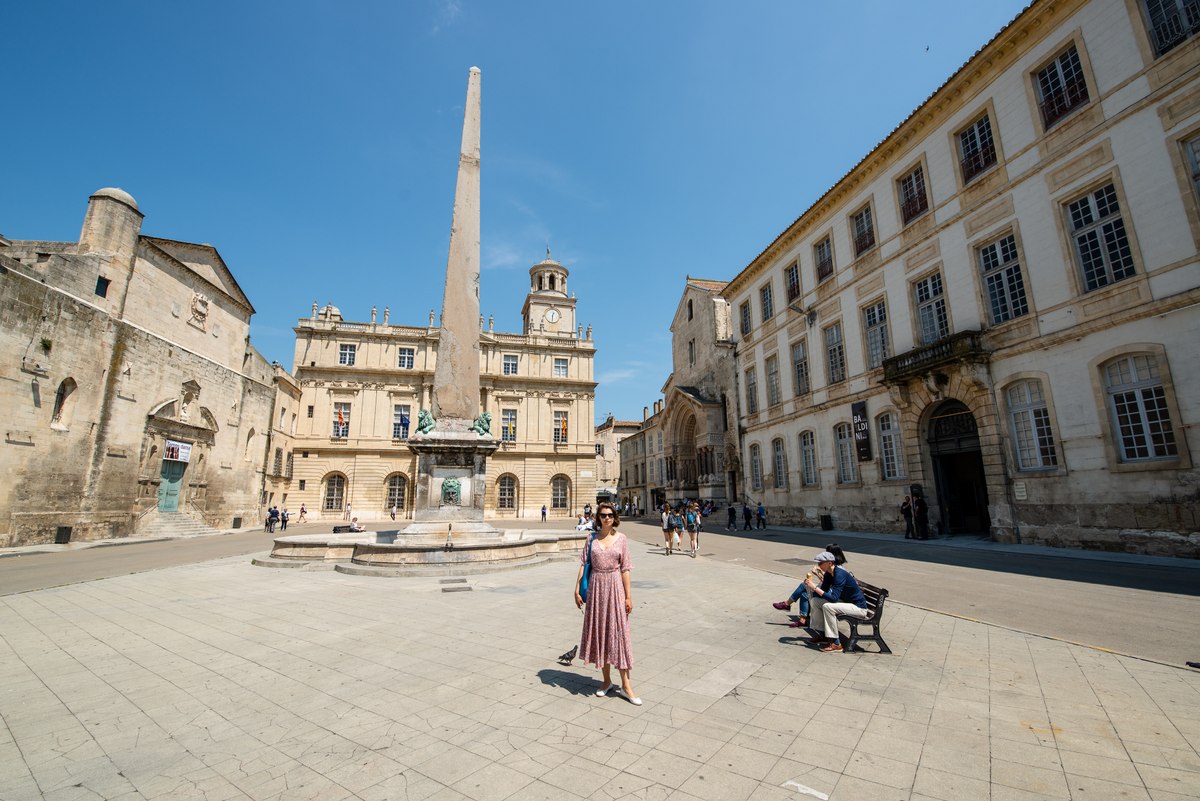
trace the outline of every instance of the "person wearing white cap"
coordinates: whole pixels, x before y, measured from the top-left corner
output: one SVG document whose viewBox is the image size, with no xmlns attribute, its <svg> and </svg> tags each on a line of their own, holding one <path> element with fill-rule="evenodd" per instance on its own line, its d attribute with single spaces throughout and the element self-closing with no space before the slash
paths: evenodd
<svg viewBox="0 0 1200 801">
<path fill-rule="evenodd" d="M 814 639 L 825 641 L 820 650 L 824 652 L 842 652 L 837 617 L 842 615 L 864 619 L 868 616 L 867 604 L 864 594 L 852 574 L 838 565 L 835 555 L 825 550 L 814 558 L 819 570 L 824 576 L 820 582 L 814 581 L 815 576 L 807 581 L 812 606 L 813 630 L 824 634 Z"/>
</svg>

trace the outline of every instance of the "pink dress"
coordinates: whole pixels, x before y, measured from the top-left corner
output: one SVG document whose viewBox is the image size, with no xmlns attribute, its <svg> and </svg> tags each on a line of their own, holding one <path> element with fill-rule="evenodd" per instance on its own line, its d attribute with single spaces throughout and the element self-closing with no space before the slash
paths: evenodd
<svg viewBox="0 0 1200 801">
<path fill-rule="evenodd" d="M 628 614 L 625 609 L 625 593 L 621 574 L 631 569 L 627 538 L 618 531 L 607 549 L 593 543 L 591 550 L 591 566 L 588 596 L 585 608 L 579 658 L 598 667 L 608 664 L 620 670 L 632 669 L 633 661 Z M 586 560 L 587 548 L 586 544 L 580 556 L 581 565 Z"/>
</svg>

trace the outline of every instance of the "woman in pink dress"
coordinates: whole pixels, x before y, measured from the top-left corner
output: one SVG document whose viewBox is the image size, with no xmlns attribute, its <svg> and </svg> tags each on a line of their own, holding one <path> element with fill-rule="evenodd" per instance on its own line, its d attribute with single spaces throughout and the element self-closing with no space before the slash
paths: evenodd
<svg viewBox="0 0 1200 801">
<path fill-rule="evenodd" d="M 602 669 L 603 685 L 595 694 L 602 698 L 612 691 L 618 692 L 634 705 L 642 705 L 641 699 L 635 695 L 630 680 L 633 659 L 628 618 L 633 608 L 629 573 L 631 566 L 627 538 L 616 529 L 620 522 L 615 507 L 604 501 L 597 506 L 599 528 L 591 538 L 591 567 L 579 656 L 585 663 L 591 663 Z M 579 592 L 579 586 L 589 550 L 585 544 L 575 587 L 575 602 L 578 607 L 585 607 Z M 611 679 L 611 669 L 615 665 L 621 676 L 621 688 L 615 691 Z"/>
</svg>

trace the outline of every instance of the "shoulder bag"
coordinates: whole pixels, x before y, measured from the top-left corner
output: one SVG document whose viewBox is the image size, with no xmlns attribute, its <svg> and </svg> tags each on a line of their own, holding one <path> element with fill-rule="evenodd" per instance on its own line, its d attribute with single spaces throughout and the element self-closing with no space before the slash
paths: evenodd
<svg viewBox="0 0 1200 801">
<path fill-rule="evenodd" d="M 593 537 L 589 534 L 583 574 L 579 584 L 579 596 L 586 604 L 588 592 L 590 571 L 591 566 L 590 561 L 590 555 Z"/>
</svg>

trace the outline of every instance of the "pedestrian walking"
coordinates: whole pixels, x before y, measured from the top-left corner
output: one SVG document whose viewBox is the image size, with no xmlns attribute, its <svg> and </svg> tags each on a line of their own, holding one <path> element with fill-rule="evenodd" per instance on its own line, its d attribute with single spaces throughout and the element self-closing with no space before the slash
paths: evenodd
<svg viewBox="0 0 1200 801">
<path fill-rule="evenodd" d="M 690 554 L 692 558 L 695 558 L 697 547 L 697 531 L 699 516 L 699 509 L 697 504 L 693 502 L 685 511 L 685 523 L 689 538 Z"/>
<path fill-rule="evenodd" d="M 900 507 L 900 512 L 905 522 L 905 539 L 913 539 L 915 531 L 914 527 L 912 501 L 911 495 L 905 495 Z"/>
<path fill-rule="evenodd" d="M 766 529 L 766 511 L 764 506 L 761 501 L 757 504 L 756 515 L 756 525 L 757 529 Z"/>
<path fill-rule="evenodd" d="M 751 530 L 752 513 L 748 505 L 744 501 L 743 503 L 742 512 L 744 525 L 742 530 Z"/>
<path fill-rule="evenodd" d="M 544 504 L 541 508 L 541 521 L 546 523 L 547 517 L 547 508 Z"/>
<path fill-rule="evenodd" d="M 671 556 L 672 539 L 671 514 L 669 506 L 664 503 L 661 513 L 661 525 L 665 543 L 664 548 L 665 555 Z"/>
<path fill-rule="evenodd" d="M 393 521 L 396 519 L 397 511 L 397 507 L 394 503 L 390 510 L 390 516 Z"/>
<path fill-rule="evenodd" d="M 731 503 L 728 508 L 727 517 L 728 515 L 726 530 L 736 530 L 737 526 L 736 508 L 734 504 Z"/>
<path fill-rule="evenodd" d="M 577 607 L 585 611 L 578 658 L 601 669 L 603 682 L 595 695 L 602 698 L 614 691 L 635 706 L 643 703 L 633 690 L 630 677 L 633 659 L 629 620 L 633 608 L 630 577 L 631 563 L 627 539 L 618 529 L 619 517 L 612 503 L 602 502 L 597 506 L 599 527 L 590 538 L 581 556 L 574 597 Z M 584 574 L 584 566 L 590 564 L 586 604 L 580 593 L 580 582 Z M 611 667 L 616 667 L 620 675 L 620 689 L 613 687 Z"/>
<path fill-rule="evenodd" d="M 299 512 L 298 519 L 298 523 L 303 523 L 307 522 L 307 513 L 306 506 L 303 502 Z"/>
</svg>

